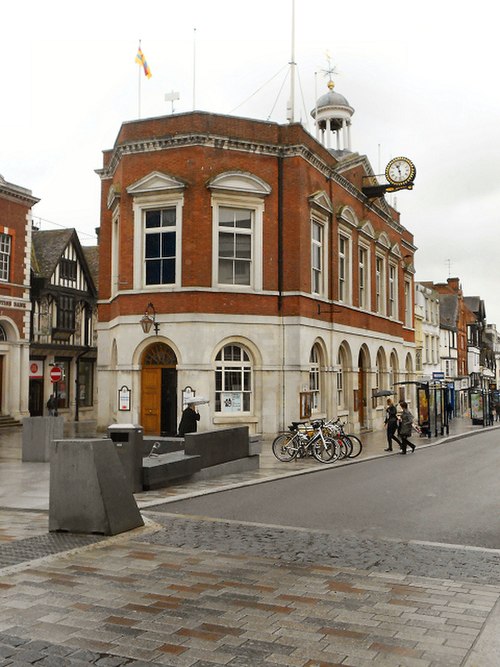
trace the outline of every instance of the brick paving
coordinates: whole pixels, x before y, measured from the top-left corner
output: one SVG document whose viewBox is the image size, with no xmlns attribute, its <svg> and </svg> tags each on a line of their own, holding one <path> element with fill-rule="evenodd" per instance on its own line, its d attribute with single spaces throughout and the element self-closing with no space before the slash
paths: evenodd
<svg viewBox="0 0 500 667">
<path fill-rule="evenodd" d="M 147 525 L 112 538 L 47 534 L 48 512 L 0 509 L 0 665 L 62 665 L 207 667 L 285 665 L 292 667 L 364 667 L 370 665 L 421 667 L 499 667 L 498 640 L 500 584 L 498 551 L 447 549 L 435 545 L 340 537 L 320 532 L 169 515 L 167 501 L 280 476 L 311 473 L 315 464 L 307 460 L 278 469 L 264 454 L 262 469 L 252 477 L 247 474 L 192 485 L 181 484 L 160 493 L 136 495 Z M 384 440 L 372 438 L 363 456 L 382 456 Z"/>
</svg>

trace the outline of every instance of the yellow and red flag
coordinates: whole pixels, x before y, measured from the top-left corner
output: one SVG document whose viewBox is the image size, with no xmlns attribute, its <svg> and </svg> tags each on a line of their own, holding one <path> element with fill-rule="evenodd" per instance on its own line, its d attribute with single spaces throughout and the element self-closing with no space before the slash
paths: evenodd
<svg viewBox="0 0 500 667">
<path fill-rule="evenodd" d="M 144 55 L 140 46 L 139 46 L 137 54 L 135 58 L 135 62 L 143 66 L 144 72 L 147 78 L 151 78 L 152 74 Z"/>
</svg>

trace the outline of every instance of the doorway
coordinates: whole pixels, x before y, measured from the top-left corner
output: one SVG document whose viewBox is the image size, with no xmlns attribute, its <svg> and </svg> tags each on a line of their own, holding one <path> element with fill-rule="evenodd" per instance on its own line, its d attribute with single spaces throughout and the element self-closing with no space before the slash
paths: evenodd
<svg viewBox="0 0 500 667">
<path fill-rule="evenodd" d="M 367 394 L 367 364 L 366 353 L 361 348 L 358 359 L 358 373 L 359 407 L 359 423 L 361 429 L 367 429 L 368 427 Z"/>
<path fill-rule="evenodd" d="M 144 350 L 142 358 L 141 383 L 141 422 L 145 434 L 149 434 L 169 436 L 175 436 L 177 432 L 177 359 L 173 350 L 167 345 L 163 343 L 154 343 Z"/>
<path fill-rule="evenodd" d="M 44 404 L 43 395 L 44 397 L 43 386 L 43 379 L 30 379 L 29 384 L 29 410 L 30 416 L 43 416 Z"/>
</svg>

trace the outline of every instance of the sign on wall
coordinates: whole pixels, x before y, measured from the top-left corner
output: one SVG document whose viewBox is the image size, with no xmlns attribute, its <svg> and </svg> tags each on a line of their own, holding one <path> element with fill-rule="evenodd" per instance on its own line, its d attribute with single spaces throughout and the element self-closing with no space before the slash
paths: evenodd
<svg viewBox="0 0 500 667">
<path fill-rule="evenodd" d="M 130 411 L 131 407 L 131 391 L 128 387 L 124 385 L 118 391 L 118 407 L 119 411 Z"/>
<path fill-rule="evenodd" d="M 30 371 L 29 375 L 30 379 L 42 379 L 44 371 L 44 360 L 30 360 Z"/>
</svg>

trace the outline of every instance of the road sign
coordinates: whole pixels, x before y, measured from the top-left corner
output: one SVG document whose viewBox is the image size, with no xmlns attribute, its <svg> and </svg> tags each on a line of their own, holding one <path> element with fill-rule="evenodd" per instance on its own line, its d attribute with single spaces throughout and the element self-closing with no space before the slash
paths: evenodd
<svg viewBox="0 0 500 667">
<path fill-rule="evenodd" d="M 51 368 L 50 373 L 50 378 L 52 383 L 56 383 L 61 381 L 63 376 L 63 373 L 61 368 L 56 366 Z"/>
</svg>

